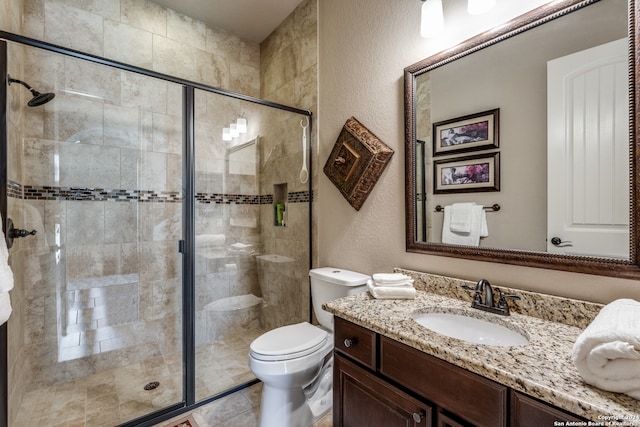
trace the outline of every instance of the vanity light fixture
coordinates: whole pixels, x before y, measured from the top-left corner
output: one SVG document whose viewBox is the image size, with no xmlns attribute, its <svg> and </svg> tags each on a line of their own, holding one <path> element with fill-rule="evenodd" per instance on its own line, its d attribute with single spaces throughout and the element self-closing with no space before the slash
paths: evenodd
<svg viewBox="0 0 640 427">
<path fill-rule="evenodd" d="M 421 28 L 420 33 L 423 38 L 432 38 L 438 36 L 444 28 L 444 24 L 442 0 L 422 0 L 423 2 L 421 9 Z"/>
<path fill-rule="evenodd" d="M 230 133 L 231 137 L 234 138 L 238 137 L 239 136 L 239 132 L 237 128 L 237 124 L 234 122 L 229 125 Z"/>
<path fill-rule="evenodd" d="M 223 127 L 223 133 L 222 137 L 223 141 L 231 141 L 232 139 L 231 133 L 229 127 L 225 127 L 224 129 Z"/>
<path fill-rule="evenodd" d="M 496 3 L 496 0 L 468 0 L 468 4 L 467 9 L 468 13 L 472 15 L 477 15 L 485 13 L 493 9 Z"/>
<path fill-rule="evenodd" d="M 236 126 L 239 133 L 242 134 L 246 133 L 247 131 L 247 122 L 246 118 L 242 117 L 239 117 L 236 122 Z"/>
</svg>

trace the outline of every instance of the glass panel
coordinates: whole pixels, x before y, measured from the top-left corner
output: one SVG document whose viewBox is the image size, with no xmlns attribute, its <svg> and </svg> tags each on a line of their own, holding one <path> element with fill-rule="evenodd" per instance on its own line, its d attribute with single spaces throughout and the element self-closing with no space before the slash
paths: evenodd
<svg viewBox="0 0 640 427">
<path fill-rule="evenodd" d="M 196 104 L 195 148 L 196 160 L 196 277 L 195 281 L 196 319 L 196 401 L 255 379 L 248 365 L 249 343 L 259 335 L 272 328 L 309 320 L 309 213 L 310 203 L 309 182 L 300 180 L 300 172 L 303 161 L 301 120 L 305 126 L 308 120 L 301 115 L 220 95 L 197 90 L 195 98 Z M 223 130 L 240 117 L 246 119 L 247 131 L 228 141 L 223 140 Z"/>
<path fill-rule="evenodd" d="M 25 107 L 32 94 L 18 83 L 9 85 L 9 214 L 18 228 L 35 229 L 38 234 L 16 240 L 11 252 L 11 266 L 16 276 L 16 291 L 11 293 L 15 310 L 9 328 L 11 401 L 21 402 L 13 426 L 47 425 L 52 418 L 61 424 L 88 425 L 117 425 L 183 400 L 182 367 L 182 258 L 177 245 L 182 236 L 182 86 L 43 51 L 12 46 L 9 58 L 11 76 L 25 81 L 41 92 L 55 92 L 55 98 L 45 105 L 33 108 Z"/>
</svg>

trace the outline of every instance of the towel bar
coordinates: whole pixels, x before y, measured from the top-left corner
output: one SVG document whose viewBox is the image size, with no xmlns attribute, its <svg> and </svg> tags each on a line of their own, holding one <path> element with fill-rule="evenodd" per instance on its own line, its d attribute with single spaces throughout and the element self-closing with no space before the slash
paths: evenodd
<svg viewBox="0 0 640 427">
<path fill-rule="evenodd" d="M 484 210 L 489 211 L 496 212 L 500 210 L 501 208 L 502 207 L 498 204 L 494 204 L 491 206 L 483 206 Z M 444 207 L 440 205 L 436 205 L 434 211 L 437 212 L 444 212 Z"/>
</svg>

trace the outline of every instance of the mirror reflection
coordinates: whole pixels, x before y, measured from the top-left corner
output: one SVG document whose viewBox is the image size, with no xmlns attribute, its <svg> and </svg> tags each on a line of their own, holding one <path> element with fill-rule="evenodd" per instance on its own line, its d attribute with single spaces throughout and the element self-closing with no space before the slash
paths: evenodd
<svg viewBox="0 0 640 427">
<path fill-rule="evenodd" d="M 626 260 L 630 259 L 629 143 L 628 2 L 620 0 L 602 0 L 443 65 L 414 72 L 414 115 L 412 148 L 415 161 L 413 193 L 407 195 L 414 200 L 408 220 L 412 220 L 414 246 L 426 249 L 450 245 Z"/>
</svg>

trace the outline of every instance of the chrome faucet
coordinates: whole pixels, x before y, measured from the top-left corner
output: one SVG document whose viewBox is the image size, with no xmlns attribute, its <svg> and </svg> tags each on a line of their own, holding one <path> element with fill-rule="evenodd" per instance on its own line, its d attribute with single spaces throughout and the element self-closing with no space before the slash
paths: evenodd
<svg viewBox="0 0 640 427">
<path fill-rule="evenodd" d="M 495 289 L 499 294 L 499 299 L 497 305 L 494 302 L 493 288 L 487 279 L 480 279 L 474 288 L 466 285 L 461 286 L 464 288 L 475 292 L 471 307 L 497 314 L 504 315 L 510 315 L 509 307 L 506 300 L 508 299 L 519 300 L 521 297 L 514 295 L 507 295 L 498 288 Z"/>
</svg>

